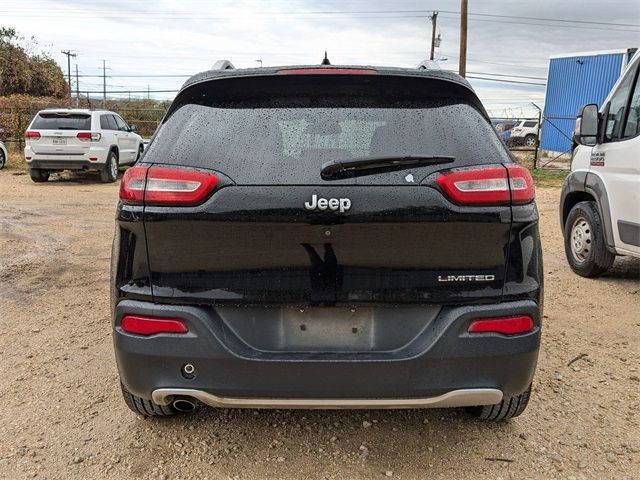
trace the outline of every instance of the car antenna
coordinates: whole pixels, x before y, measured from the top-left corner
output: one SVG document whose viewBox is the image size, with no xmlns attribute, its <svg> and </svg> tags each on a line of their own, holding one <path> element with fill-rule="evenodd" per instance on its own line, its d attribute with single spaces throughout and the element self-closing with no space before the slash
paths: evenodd
<svg viewBox="0 0 640 480">
<path fill-rule="evenodd" d="M 329 60 L 327 55 L 327 51 L 325 49 L 325 53 L 324 58 L 321 63 L 321 65 L 331 65 L 330 61 Z"/>
</svg>

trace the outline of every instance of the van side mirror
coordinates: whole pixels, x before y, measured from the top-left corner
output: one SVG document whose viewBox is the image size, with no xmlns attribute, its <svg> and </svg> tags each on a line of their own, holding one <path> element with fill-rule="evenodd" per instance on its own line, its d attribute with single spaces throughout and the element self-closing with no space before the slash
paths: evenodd
<svg viewBox="0 0 640 480">
<path fill-rule="evenodd" d="M 589 104 L 582 107 L 578 113 L 574 133 L 574 141 L 580 145 L 593 146 L 596 144 L 598 137 L 598 106 L 595 104 Z"/>
</svg>

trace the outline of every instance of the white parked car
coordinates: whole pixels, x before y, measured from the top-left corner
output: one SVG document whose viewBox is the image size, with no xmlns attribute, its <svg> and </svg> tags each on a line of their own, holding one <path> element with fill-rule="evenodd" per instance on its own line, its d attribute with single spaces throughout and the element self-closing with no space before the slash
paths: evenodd
<svg viewBox="0 0 640 480">
<path fill-rule="evenodd" d="M 72 109 L 47 109 L 39 112 L 34 118 L 25 134 L 26 144 L 24 152 L 31 178 L 35 182 L 44 182 L 48 180 L 50 172 L 64 170 L 98 170 L 103 183 L 116 181 L 119 166 L 133 164 L 140 157 L 144 148 L 142 138 L 137 134 L 135 126 L 130 126 L 116 113 L 104 110 Z"/>
<path fill-rule="evenodd" d="M 600 109 L 593 103 L 582 108 L 576 121 L 574 140 L 578 145 L 574 150 L 571 171 L 563 187 L 560 205 L 561 225 L 563 229 L 567 259 L 572 269 L 581 276 L 594 277 L 604 273 L 613 263 L 616 255 L 640 256 L 640 55 L 636 55 L 629 64 Z"/>
<path fill-rule="evenodd" d="M 8 152 L 4 144 L 0 140 L 0 169 L 4 168 L 5 165 L 8 158 Z"/>
<path fill-rule="evenodd" d="M 523 120 L 516 124 L 511 130 L 511 134 L 508 140 L 509 143 L 513 145 L 524 145 L 529 147 L 533 147 L 537 145 L 539 134 L 539 126 L 537 120 Z"/>
</svg>

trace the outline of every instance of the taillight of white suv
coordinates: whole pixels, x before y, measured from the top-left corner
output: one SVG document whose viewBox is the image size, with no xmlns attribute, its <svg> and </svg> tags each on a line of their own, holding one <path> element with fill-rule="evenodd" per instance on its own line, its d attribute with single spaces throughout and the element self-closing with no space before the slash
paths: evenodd
<svg viewBox="0 0 640 480">
<path fill-rule="evenodd" d="M 101 134 L 97 132 L 78 132 L 76 136 L 79 140 L 84 141 L 91 141 L 95 142 L 100 141 L 101 137 Z"/>
</svg>

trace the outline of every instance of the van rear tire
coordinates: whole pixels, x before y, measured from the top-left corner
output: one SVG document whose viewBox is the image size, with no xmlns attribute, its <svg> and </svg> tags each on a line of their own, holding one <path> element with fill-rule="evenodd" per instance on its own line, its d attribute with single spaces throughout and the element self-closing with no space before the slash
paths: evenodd
<svg viewBox="0 0 640 480">
<path fill-rule="evenodd" d="M 565 254 L 571 269 L 578 275 L 589 278 L 597 277 L 605 273 L 614 263 L 615 255 L 607 249 L 602 220 L 596 203 L 592 201 L 584 201 L 576 204 L 571 210 L 567 218 L 564 229 Z"/>
</svg>

